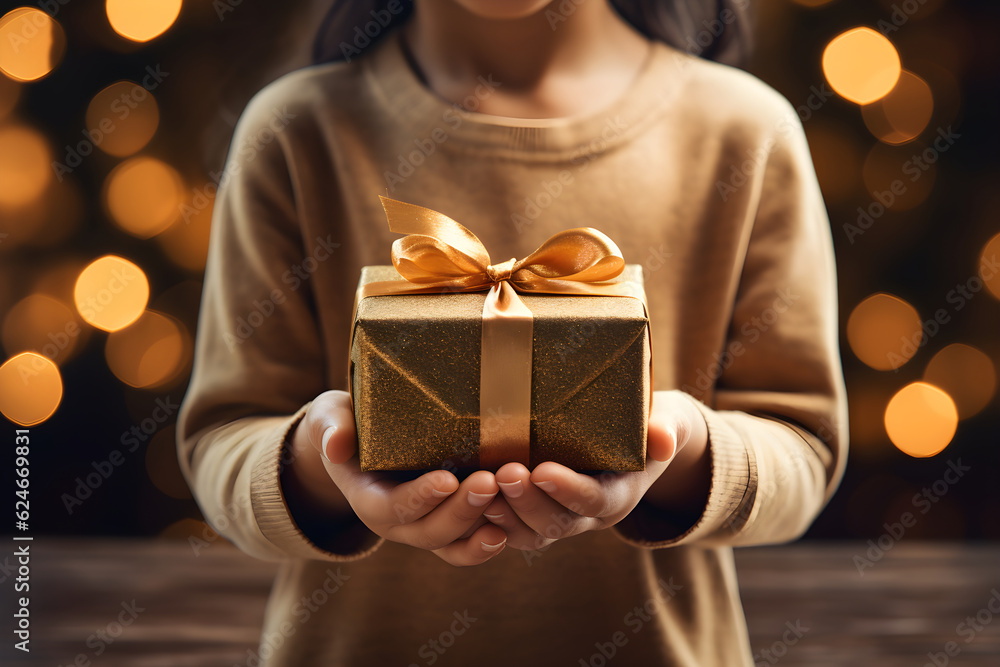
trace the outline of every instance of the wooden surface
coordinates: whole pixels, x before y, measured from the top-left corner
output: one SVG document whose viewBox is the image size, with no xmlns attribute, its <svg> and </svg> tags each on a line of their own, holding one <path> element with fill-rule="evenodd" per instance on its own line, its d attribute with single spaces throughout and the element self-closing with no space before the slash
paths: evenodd
<svg viewBox="0 0 1000 667">
<path fill-rule="evenodd" d="M 946 661 L 953 666 L 1000 667 L 1000 613 L 989 612 L 988 603 L 995 592 L 994 609 L 1000 609 L 1000 545 L 915 544 L 903 542 L 859 574 L 854 557 L 864 555 L 869 546 L 861 543 L 819 543 L 737 550 L 741 587 L 757 665 L 805 666 L 920 667 L 931 663 L 927 653 L 944 652 L 947 642 L 955 642 L 960 652 Z M 248 650 L 255 647 L 273 571 L 272 564 L 255 561 L 219 540 L 196 556 L 185 542 L 39 539 L 32 543 L 31 582 L 32 653 L 28 656 L 13 650 L 10 635 L 13 591 L 10 575 L 2 584 L 3 645 L 0 652 L 1 665 L 92 665 L 104 667 L 228 666 L 246 663 Z M 138 616 L 118 633 L 119 616 L 128 621 L 134 599 Z M 100 627 L 105 633 L 111 644 L 94 634 Z"/>
</svg>

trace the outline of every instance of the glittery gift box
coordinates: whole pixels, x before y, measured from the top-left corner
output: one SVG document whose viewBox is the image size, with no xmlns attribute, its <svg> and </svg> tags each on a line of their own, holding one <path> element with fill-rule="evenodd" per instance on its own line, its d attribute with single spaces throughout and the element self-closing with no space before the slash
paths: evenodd
<svg viewBox="0 0 1000 667">
<path fill-rule="evenodd" d="M 383 471 L 479 467 L 480 411 L 479 395 L 482 315 L 486 292 L 368 297 L 358 303 L 351 354 L 352 391 L 362 469 Z M 642 303 L 638 299 L 606 296 L 521 295 L 534 317 L 531 382 L 530 467 L 551 459 L 579 471 L 632 471 L 644 469 L 650 389 L 650 352 L 648 322 Z M 401 279 L 392 266 L 364 267 L 360 283 Z M 641 284 L 641 267 L 628 265 L 622 278 Z M 489 415 L 502 428 L 505 414 Z"/>
</svg>

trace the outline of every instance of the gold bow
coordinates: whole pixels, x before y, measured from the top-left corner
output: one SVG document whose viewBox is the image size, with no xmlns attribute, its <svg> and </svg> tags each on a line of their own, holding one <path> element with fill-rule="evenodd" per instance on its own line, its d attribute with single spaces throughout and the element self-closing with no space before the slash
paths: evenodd
<svg viewBox="0 0 1000 667">
<path fill-rule="evenodd" d="M 529 463 L 531 378 L 533 337 L 531 313 L 516 292 L 630 297 L 644 300 L 640 286 L 625 282 L 612 282 L 626 266 L 619 248 L 608 236 L 593 228 L 574 228 L 554 235 L 522 260 L 511 259 L 494 265 L 483 243 L 464 226 L 437 211 L 380 196 L 391 231 L 407 235 L 392 244 L 392 264 L 405 280 L 370 283 L 360 289 L 357 300 L 375 296 L 482 291 L 489 290 L 483 309 L 480 398 L 480 467 L 494 469 L 509 461 Z"/>
</svg>

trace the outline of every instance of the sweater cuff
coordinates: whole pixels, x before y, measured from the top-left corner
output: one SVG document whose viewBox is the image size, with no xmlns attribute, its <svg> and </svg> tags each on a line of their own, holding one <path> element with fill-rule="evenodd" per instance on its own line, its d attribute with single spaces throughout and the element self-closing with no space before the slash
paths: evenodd
<svg viewBox="0 0 1000 667">
<path fill-rule="evenodd" d="M 250 479 L 250 498 L 254 517 L 263 536 L 276 547 L 290 557 L 332 561 L 348 561 L 361 559 L 373 553 L 382 543 L 383 539 L 370 532 L 363 542 L 355 548 L 341 553 L 322 548 L 309 539 L 298 526 L 292 516 L 282 491 L 280 477 L 284 465 L 289 462 L 290 453 L 287 448 L 290 436 L 307 411 L 310 404 L 306 404 L 273 432 L 273 437 L 257 452 Z M 351 517 L 351 528 L 361 521 L 355 517 Z"/>
<path fill-rule="evenodd" d="M 706 506 L 696 521 L 691 526 L 678 526 L 665 517 L 663 512 L 652 508 L 647 502 L 641 501 L 637 508 L 614 527 L 620 538 L 631 545 L 647 548 L 661 548 L 701 542 L 706 545 L 731 544 L 733 535 L 739 533 L 749 517 L 753 505 L 756 471 L 753 453 L 740 436 L 720 414 L 692 397 L 692 401 L 704 416 L 708 429 L 708 450 L 711 460 L 711 480 Z"/>
</svg>

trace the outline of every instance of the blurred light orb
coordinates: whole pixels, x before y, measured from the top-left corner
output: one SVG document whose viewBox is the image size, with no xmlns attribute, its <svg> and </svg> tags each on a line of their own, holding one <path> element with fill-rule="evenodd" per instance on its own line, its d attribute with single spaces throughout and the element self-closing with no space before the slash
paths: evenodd
<svg viewBox="0 0 1000 667">
<path fill-rule="evenodd" d="M 149 298 L 149 282 L 142 269 L 128 260 L 112 255 L 108 255 L 91 262 L 80 274 L 74 286 L 74 301 L 77 309 L 84 321 L 101 330 L 112 332 L 128 327 L 142 315 Z"/>
<path fill-rule="evenodd" d="M 159 36 L 172 26 L 181 11 L 182 0 L 106 0 L 106 12 L 112 28 L 121 36 L 136 42 L 147 42 Z"/>
<path fill-rule="evenodd" d="M 11 307 L 4 319 L 0 333 L 5 351 L 34 351 L 61 365 L 70 358 L 80 347 L 82 329 L 75 313 L 67 304 L 44 294 L 36 293 L 26 297 Z"/>
<path fill-rule="evenodd" d="M 939 351 L 928 364 L 924 374 L 923 380 L 947 392 L 955 402 L 960 419 L 971 417 L 982 410 L 993 398 L 996 387 L 996 373 L 994 365 L 990 357 L 980 350 L 965 344 L 951 344 Z"/>
<path fill-rule="evenodd" d="M 119 227 L 140 239 L 147 239 L 164 231 L 178 218 L 184 195 L 184 187 L 182 179 L 174 169 L 162 161 L 149 157 L 136 157 L 123 162 L 108 175 L 105 185 L 105 200 L 110 216 Z"/>
<path fill-rule="evenodd" d="M 52 155 L 47 142 L 43 136 L 35 130 L 23 125 L 7 125 L 0 128 L 0 207 L 16 208 L 28 205 L 39 199 L 52 180 L 53 172 L 51 167 Z"/>
<path fill-rule="evenodd" d="M 923 79 L 909 71 L 903 70 L 895 86 L 885 97 L 871 104 L 862 106 L 862 114 L 867 127 L 881 142 L 896 145 L 911 141 L 922 133 L 930 121 L 934 108 L 934 100 L 930 86 Z"/>
<path fill-rule="evenodd" d="M 859 27 L 847 31 L 834 38 L 825 48 L 822 58 L 822 66 L 826 79 L 835 92 L 850 101 L 860 104 L 869 104 L 888 94 L 896 84 L 901 72 L 900 58 L 894 46 L 885 36 L 867 27 Z"/>
<path fill-rule="evenodd" d="M 109 334 L 105 349 L 105 356 L 109 367 L 118 379 L 130 386 L 138 388 L 154 388 L 176 377 L 187 361 L 186 333 L 180 323 L 173 318 L 155 311 L 148 310 L 129 328 Z"/>
<path fill-rule="evenodd" d="M 97 93 L 88 105 L 85 118 L 89 139 L 105 153 L 119 157 L 132 155 L 144 147 L 156 132 L 160 120 L 159 108 L 153 95 L 142 86 L 133 82 L 124 80 L 113 83 Z"/>
<path fill-rule="evenodd" d="M 60 24 L 46 13 L 36 8 L 28 7 L 19 7 L 8 12 L 0 18 L 0 71 L 15 80 L 25 82 L 37 80 L 49 74 L 60 61 L 65 51 L 66 42 L 64 32 Z"/>
<path fill-rule="evenodd" d="M 951 441 L 957 429 L 958 413 L 954 402 L 944 390 L 925 382 L 914 382 L 900 389 L 888 403 L 885 413 L 885 427 L 890 440 L 899 450 L 913 457 L 921 458 L 933 456 L 944 450 Z"/>
<path fill-rule="evenodd" d="M 1000 266 L 1000 233 L 990 239 L 985 245 L 980 255 L 979 270 L 979 274 L 987 288 L 995 298 L 1000 299 L 1000 270 L 996 269 Z"/>
<path fill-rule="evenodd" d="M 24 352 L 11 358 L 0 367 L 0 411 L 11 421 L 23 426 L 33 426 L 45 421 L 55 412 L 61 401 L 63 393 L 63 383 L 58 369 L 53 361 L 41 355 L 31 352 Z"/>
<path fill-rule="evenodd" d="M 912 305 L 896 296 L 885 293 L 875 293 L 858 304 L 850 314 L 847 324 L 847 335 L 849 346 L 860 361 L 877 370 L 894 370 L 905 364 L 919 349 L 923 336 L 922 324 L 918 313 Z"/>
<path fill-rule="evenodd" d="M 177 266 L 193 272 L 204 272 L 207 260 L 214 198 L 207 193 L 208 185 L 194 190 L 195 196 L 181 208 L 181 218 L 156 238 L 167 257 Z"/>
</svg>

